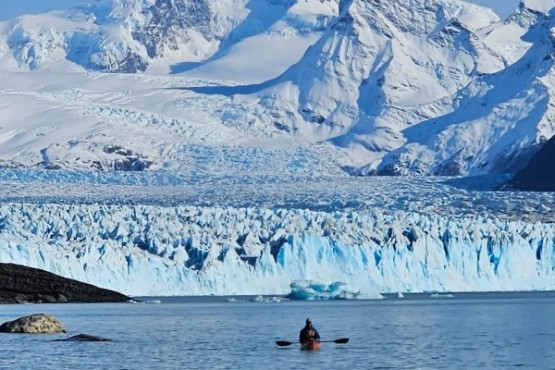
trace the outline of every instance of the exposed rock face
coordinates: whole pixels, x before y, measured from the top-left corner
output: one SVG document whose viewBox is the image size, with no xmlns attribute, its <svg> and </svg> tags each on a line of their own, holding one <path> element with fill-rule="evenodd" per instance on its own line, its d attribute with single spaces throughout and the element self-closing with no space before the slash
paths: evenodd
<svg viewBox="0 0 555 370">
<path fill-rule="evenodd" d="M 211 18 L 211 11 L 208 3 L 201 1 L 167 0 L 156 0 L 156 3 L 143 12 L 151 17 L 144 30 L 133 35 L 138 41 L 144 43 L 149 57 L 154 58 L 158 57 L 164 54 L 164 49 L 174 50 L 178 50 L 180 45 L 184 44 L 189 41 L 187 36 L 183 30 L 192 29 L 198 29 L 199 33 L 205 37 L 210 38 L 211 32 L 210 26 Z"/>
<path fill-rule="evenodd" d="M 61 323 L 57 319 L 50 315 L 44 314 L 33 314 L 35 315 L 26 316 L 12 321 L 6 322 L 0 326 L 0 332 L 9 333 L 45 333 L 49 334 L 58 333 L 66 333 L 67 331 Z"/>
<path fill-rule="evenodd" d="M 555 191 L 555 136 L 546 142 L 540 151 L 531 159 L 529 163 L 524 169 L 517 173 L 515 177 L 511 180 L 510 185 L 519 190 L 532 191 Z"/>
<path fill-rule="evenodd" d="M 43 270 L 28 267 L 14 264 L 0 264 L 0 303 L 40 303 L 73 302 L 126 302 L 130 300 L 129 297 L 117 292 L 105 289 L 99 288 L 93 285 L 62 277 Z"/>
</svg>

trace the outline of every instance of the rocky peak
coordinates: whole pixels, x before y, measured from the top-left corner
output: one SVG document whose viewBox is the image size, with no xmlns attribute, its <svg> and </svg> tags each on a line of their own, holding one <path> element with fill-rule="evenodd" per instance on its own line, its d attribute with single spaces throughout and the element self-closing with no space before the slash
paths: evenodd
<svg viewBox="0 0 555 370">
<path fill-rule="evenodd" d="M 516 174 L 516 176 L 510 181 L 511 186 L 520 190 L 535 191 L 555 191 L 555 135 L 543 145 L 536 155 L 531 158 L 527 166 Z"/>
<path fill-rule="evenodd" d="M 154 4 L 142 11 L 146 21 L 146 23 L 132 33 L 134 39 L 138 41 L 146 47 L 147 54 L 151 58 L 163 57 L 166 49 L 175 51 L 179 49 L 180 44 L 184 44 L 191 39 L 188 34 L 191 30 L 195 30 L 209 41 L 214 37 L 211 31 L 210 24 L 212 16 L 211 11 L 206 1 L 202 0 L 156 0 Z"/>
<path fill-rule="evenodd" d="M 521 1 L 516 11 L 511 14 L 504 22 L 507 23 L 514 22 L 523 28 L 529 28 L 533 25 L 537 23 L 541 19 L 546 17 L 546 13 L 538 9 L 531 4 L 524 1 Z"/>
</svg>

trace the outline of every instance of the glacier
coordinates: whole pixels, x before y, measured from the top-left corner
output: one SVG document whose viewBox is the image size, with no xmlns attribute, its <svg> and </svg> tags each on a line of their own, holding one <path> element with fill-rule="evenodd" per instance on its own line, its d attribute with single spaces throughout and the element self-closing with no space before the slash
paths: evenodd
<svg viewBox="0 0 555 370">
<path fill-rule="evenodd" d="M 68 277 L 136 296 L 183 295 L 287 295 L 294 280 L 308 280 L 328 285 L 338 282 L 345 284 L 346 291 L 372 297 L 379 293 L 535 290 L 553 290 L 555 286 L 555 225 L 553 217 L 555 194 L 466 190 L 463 179 L 439 179 L 359 178 L 306 183 L 306 190 L 299 181 L 269 183 L 261 179 L 260 184 L 237 183 L 238 179 L 222 179 L 218 186 L 208 178 L 205 187 L 198 180 L 187 183 L 182 180 L 173 185 L 137 185 L 137 179 L 121 185 L 83 182 L 82 174 L 72 177 L 61 171 L 64 183 L 46 182 L 33 171 L 24 184 L 7 181 L 11 172 L 4 170 L 0 195 L 0 262 L 12 262 L 40 268 Z M 326 186 L 333 188 L 333 196 L 325 192 Z M 488 208 L 479 210 L 480 203 Z"/>
</svg>

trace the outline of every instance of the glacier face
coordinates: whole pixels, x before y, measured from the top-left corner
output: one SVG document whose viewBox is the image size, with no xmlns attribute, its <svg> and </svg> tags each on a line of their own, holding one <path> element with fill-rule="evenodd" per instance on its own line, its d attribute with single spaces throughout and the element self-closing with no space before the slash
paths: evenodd
<svg viewBox="0 0 555 370">
<path fill-rule="evenodd" d="M 310 280 L 325 284 L 344 282 L 346 290 L 368 296 L 389 292 L 551 290 L 555 289 L 555 223 L 549 222 L 553 195 L 531 194 L 521 200 L 522 211 L 532 208 L 537 217 L 523 222 L 518 209 L 507 209 L 518 202 L 518 193 L 485 192 L 480 200 L 478 192 L 456 191 L 443 184 L 423 184 L 423 188 L 435 186 L 436 190 L 428 194 L 418 191 L 417 182 L 395 183 L 354 183 L 352 188 L 334 186 L 354 199 L 359 199 L 358 206 L 347 197 L 339 209 L 320 189 L 324 186 L 309 187 L 313 196 L 322 199 L 323 207 L 318 210 L 305 209 L 302 202 L 305 193 L 293 184 L 275 184 L 290 194 L 298 194 L 288 208 L 268 208 L 263 201 L 275 195 L 252 185 L 222 184 L 218 187 L 161 187 L 167 204 L 131 205 L 133 199 L 124 195 L 144 191 L 152 196 L 158 204 L 160 199 L 151 187 L 125 186 L 120 199 L 107 196 L 115 186 L 51 185 L 30 181 L 23 190 L 28 196 L 34 188 L 36 197 L 18 200 L 18 190 L 4 181 L 0 217 L 0 262 L 11 262 L 36 267 L 130 295 L 187 295 L 286 294 L 295 280 Z M 195 205 L 203 196 L 214 199 L 228 199 L 229 203 L 221 202 L 222 206 Z M 242 197 L 238 190 L 242 188 L 251 207 L 232 207 Z M 474 204 L 486 203 L 491 202 L 490 212 L 477 213 Z M 379 196 L 381 188 L 383 196 L 393 198 L 386 205 Z M 407 191 L 408 204 L 402 204 L 403 190 Z M 86 197 L 89 202 L 77 201 L 80 196 Z M 359 202 L 366 197 L 371 201 L 366 204 Z M 503 198 L 495 206 L 495 197 Z M 84 195 L 77 194 L 81 186 Z"/>
</svg>

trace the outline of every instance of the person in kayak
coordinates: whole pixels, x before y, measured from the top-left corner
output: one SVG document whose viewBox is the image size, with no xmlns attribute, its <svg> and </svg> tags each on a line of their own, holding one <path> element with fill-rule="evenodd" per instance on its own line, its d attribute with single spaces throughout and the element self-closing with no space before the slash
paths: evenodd
<svg viewBox="0 0 555 370">
<path fill-rule="evenodd" d="M 318 332 L 314 327 L 310 319 L 306 319 L 306 324 L 304 328 L 300 331 L 299 340 L 300 343 L 303 344 L 309 342 L 313 340 L 320 341 L 320 336 Z"/>
</svg>

